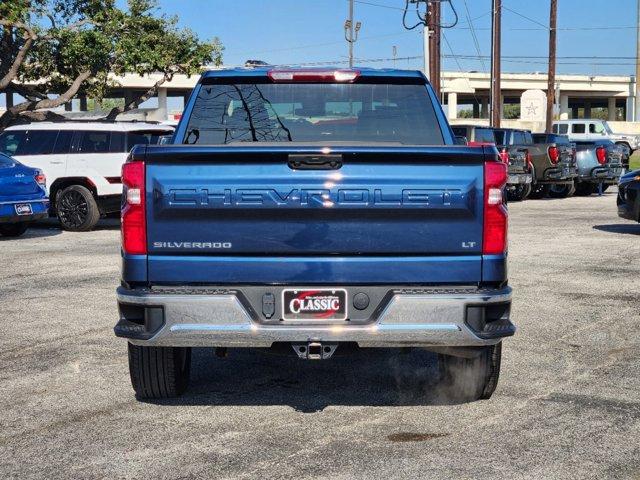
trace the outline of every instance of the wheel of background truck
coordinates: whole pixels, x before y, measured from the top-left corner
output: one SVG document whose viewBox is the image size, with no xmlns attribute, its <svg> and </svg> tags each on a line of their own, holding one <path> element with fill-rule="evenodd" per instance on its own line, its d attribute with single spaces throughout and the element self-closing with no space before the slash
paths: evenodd
<svg viewBox="0 0 640 480">
<path fill-rule="evenodd" d="M 155 347 L 139 346 L 128 343 L 128 350 L 129 370 L 132 385 L 138 399 L 154 399 L 169 398 L 181 395 L 186 389 L 189 383 L 191 360 L 191 347 Z"/>
<path fill-rule="evenodd" d="M 28 227 L 28 223 L 16 223 L 14 224 L 0 225 L 0 235 L 7 237 L 17 237 L 23 235 L 26 231 Z"/>
<path fill-rule="evenodd" d="M 546 184 L 536 184 L 531 187 L 531 192 L 528 198 L 537 199 L 541 199 L 546 197 L 549 193 L 550 189 L 550 185 Z"/>
<path fill-rule="evenodd" d="M 508 191 L 507 195 L 509 201 L 523 201 L 528 197 L 531 192 L 531 184 L 519 184 L 513 189 Z"/>
<path fill-rule="evenodd" d="M 574 184 L 556 185 L 555 184 L 550 186 L 549 193 L 549 198 L 565 198 L 573 196 L 575 193 L 576 189 Z"/>
<path fill-rule="evenodd" d="M 64 189 L 56 198 L 56 213 L 64 230 L 72 231 L 88 231 L 93 229 L 100 219 L 100 214 L 98 206 L 92 192 L 82 185 L 73 185 Z"/>
<path fill-rule="evenodd" d="M 441 378 L 449 396 L 454 400 L 465 402 L 491 398 L 497 386 L 500 372 L 502 343 L 491 346 L 483 347 L 479 355 L 471 358 L 463 358 L 440 354 L 439 363 Z"/>
<path fill-rule="evenodd" d="M 593 184 L 589 183 L 578 183 L 576 186 L 575 191 L 575 195 L 580 196 L 587 196 L 591 195 L 594 191 L 594 185 L 597 190 L 597 186 Z"/>
</svg>

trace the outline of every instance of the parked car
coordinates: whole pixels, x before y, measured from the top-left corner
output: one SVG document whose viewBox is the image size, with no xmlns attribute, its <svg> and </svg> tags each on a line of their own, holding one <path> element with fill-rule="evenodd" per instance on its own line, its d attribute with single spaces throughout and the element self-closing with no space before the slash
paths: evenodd
<svg viewBox="0 0 640 480">
<path fill-rule="evenodd" d="M 383 347 L 421 347 L 440 354 L 441 377 L 453 395 L 466 400 L 489 398 L 498 384 L 502 339 L 516 332 L 510 318 L 511 292 L 507 279 L 507 210 L 503 200 L 508 170 L 492 146 L 458 146 L 431 86 L 421 72 L 366 69 L 256 69 L 209 70 L 198 82 L 170 145 L 136 146 L 123 168 L 122 253 L 122 282 L 117 291 L 120 317 L 114 333 L 128 340 L 130 377 L 138 399 L 179 395 L 188 385 L 191 347 L 283 348 L 305 360 L 329 359 L 337 349 Z"/>
<path fill-rule="evenodd" d="M 509 177 L 507 187 L 508 199 L 515 201 L 521 201 L 526 199 L 530 195 L 532 188 L 533 174 L 531 154 L 529 149 L 533 144 L 533 140 L 530 132 L 525 130 L 502 128 L 493 128 L 497 147 L 504 162 L 508 163 Z"/>
<path fill-rule="evenodd" d="M 48 177 L 52 213 L 58 217 L 63 228 L 73 231 L 90 231 L 103 215 L 119 211 L 122 189 L 120 169 L 132 147 L 137 144 L 156 144 L 161 136 L 172 132 L 172 127 L 136 122 L 123 123 L 78 122 L 52 123 L 45 122 L 9 127 L 0 134 L 0 152 L 14 157 L 24 164 L 41 170 Z"/>
<path fill-rule="evenodd" d="M 618 215 L 622 218 L 640 222 L 640 170 L 636 170 L 623 175 L 620 179 L 618 187 L 618 195 L 617 199 Z"/>
<path fill-rule="evenodd" d="M 485 144 L 489 145 L 491 144 L 495 145 L 496 143 L 495 137 L 492 128 L 473 125 L 452 125 L 451 127 L 456 137 L 465 137 L 470 144 Z"/>
<path fill-rule="evenodd" d="M 0 154 L 0 236 L 11 237 L 16 237 L 24 234 L 30 223 L 48 216 L 49 203 L 46 193 L 46 177 L 40 170 L 28 167 L 16 160 L 4 154 Z"/>
<path fill-rule="evenodd" d="M 569 141 L 567 136 L 555 134 L 538 133 L 540 134 L 532 134 L 534 144 L 528 147 L 533 165 L 533 180 L 531 198 L 542 198 L 548 195 L 553 197 L 562 198 L 572 195 L 575 191 L 574 182 L 578 175 L 575 144 Z"/>
<path fill-rule="evenodd" d="M 617 184 L 624 170 L 623 161 L 623 153 L 622 149 L 612 142 L 608 140 L 598 140 L 587 142 L 576 142 L 578 171 L 579 175 L 576 180 L 575 193 L 582 196 L 590 195 L 600 191 L 604 192 L 611 185 Z"/>
<path fill-rule="evenodd" d="M 614 133 L 610 127 L 607 121 L 596 119 L 576 119 L 574 120 L 565 120 L 554 122 L 553 127 L 553 133 L 567 135 L 571 141 L 609 140 L 616 144 L 627 146 L 631 153 L 640 147 L 640 135 L 620 133 Z"/>
</svg>

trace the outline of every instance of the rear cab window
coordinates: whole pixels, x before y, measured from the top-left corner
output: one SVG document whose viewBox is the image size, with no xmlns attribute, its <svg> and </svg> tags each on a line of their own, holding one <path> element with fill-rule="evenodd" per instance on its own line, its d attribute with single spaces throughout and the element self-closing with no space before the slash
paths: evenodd
<svg viewBox="0 0 640 480">
<path fill-rule="evenodd" d="M 444 145 L 444 138 L 429 94 L 425 84 L 362 83 L 271 83 L 255 80 L 256 83 L 202 84 L 199 90 L 182 141 L 187 144 L 223 145 L 250 142 L 287 142 L 324 143 L 341 142 L 389 143 L 403 145 Z"/>
<path fill-rule="evenodd" d="M 475 128 L 475 141 L 479 142 L 488 143 L 496 143 L 496 139 L 494 133 L 491 129 L 483 128 Z"/>
<path fill-rule="evenodd" d="M 508 137 L 508 133 L 506 130 L 498 129 L 493 131 L 495 132 L 494 133 L 496 144 L 500 146 L 504 146 L 507 145 L 506 141 Z"/>
</svg>

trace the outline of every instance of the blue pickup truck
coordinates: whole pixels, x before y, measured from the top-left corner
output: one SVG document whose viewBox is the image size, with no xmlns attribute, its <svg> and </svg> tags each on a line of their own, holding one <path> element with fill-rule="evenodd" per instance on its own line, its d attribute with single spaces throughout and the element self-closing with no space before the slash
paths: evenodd
<svg viewBox="0 0 640 480">
<path fill-rule="evenodd" d="M 122 251 L 122 282 L 117 291 L 119 318 L 114 333 L 128 340 L 130 374 L 137 398 L 162 398 L 182 394 L 188 385 L 192 347 L 283 349 L 306 360 L 329 359 L 338 349 L 418 347 L 439 355 L 440 379 L 450 392 L 466 400 L 488 399 L 496 388 L 500 367 L 502 339 L 516 332 L 510 319 L 511 291 L 507 281 L 507 211 L 505 203 L 506 168 L 494 146 L 459 146 L 431 86 L 421 72 L 365 69 L 276 69 L 264 67 L 205 72 L 193 92 L 170 144 L 135 147 L 123 168 Z"/>
</svg>

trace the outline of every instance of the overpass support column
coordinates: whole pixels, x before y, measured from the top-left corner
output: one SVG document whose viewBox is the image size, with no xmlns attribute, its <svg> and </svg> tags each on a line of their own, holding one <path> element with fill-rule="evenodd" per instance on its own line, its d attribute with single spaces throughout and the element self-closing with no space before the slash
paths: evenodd
<svg viewBox="0 0 640 480">
<path fill-rule="evenodd" d="M 488 98 L 482 96 L 481 101 L 481 118 L 485 118 L 485 119 L 489 117 L 489 110 L 488 106 L 489 102 Z"/>
<path fill-rule="evenodd" d="M 168 120 L 167 92 L 167 88 L 158 88 L 158 117 L 162 120 Z"/>
<path fill-rule="evenodd" d="M 617 113 L 616 104 L 616 99 L 615 97 L 611 97 L 609 98 L 608 99 L 608 120 L 611 121 L 615 121 L 617 116 L 616 113 Z"/>
<path fill-rule="evenodd" d="M 570 115 L 569 102 L 569 97 L 570 96 L 561 94 L 560 97 L 560 119 L 563 120 L 568 120 Z"/>
<path fill-rule="evenodd" d="M 457 117 L 457 93 L 453 92 L 449 92 L 451 93 L 448 93 L 448 102 L 447 100 L 448 108 L 448 116 L 449 120 L 456 119 Z"/>
<path fill-rule="evenodd" d="M 626 100 L 626 121 L 629 122 L 637 121 L 640 119 L 636 119 L 634 118 L 635 110 L 635 97 L 631 96 L 628 96 Z"/>
<path fill-rule="evenodd" d="M 591 103 L 590 101 L 585 101 L 584 106 L 584 118 L 586 119 L 590 119 L 592 114 L 592 110 Z"/>
</svg>

